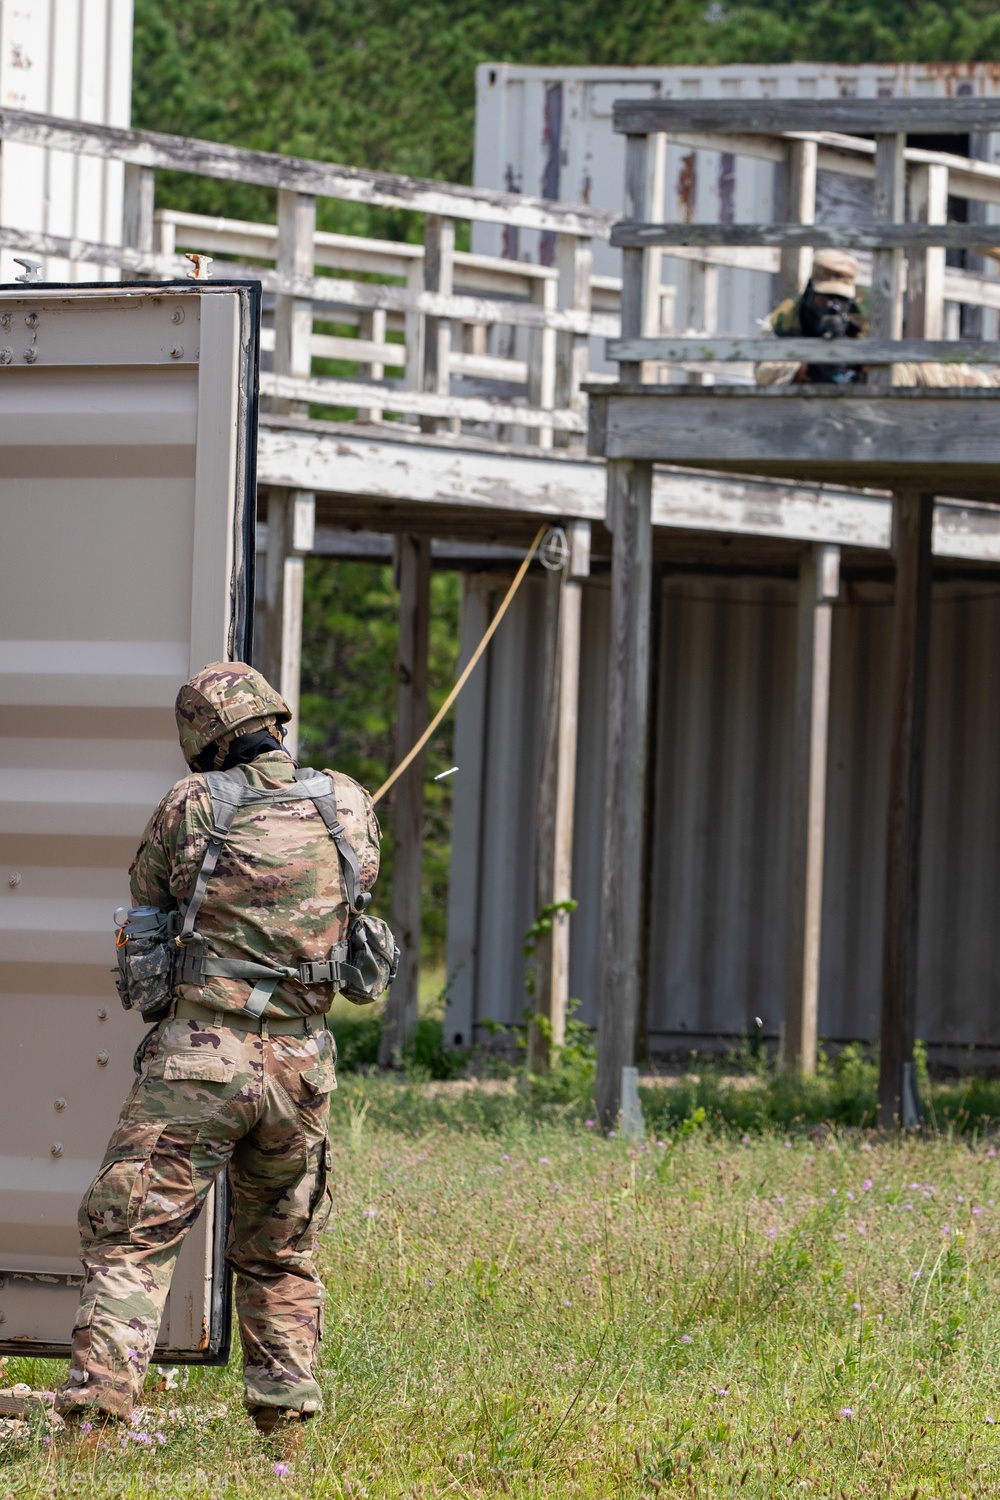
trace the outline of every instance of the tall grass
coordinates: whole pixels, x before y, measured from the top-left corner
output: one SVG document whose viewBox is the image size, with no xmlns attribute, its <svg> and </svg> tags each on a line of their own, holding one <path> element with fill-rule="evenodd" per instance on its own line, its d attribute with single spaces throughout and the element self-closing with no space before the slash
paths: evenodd
<svg viewBox="0 0 1000 1500">
<path fill-rule="evenodd" d="M 491 1120 L 491 1103 L 518 1095 L 451 1088 L 479 1109 L 438 1124 L 429 1110 L 436 1090 L 357 1079 L 333 1101 L 334 1212 L 320 1251 L 329 1300 L 320 1363 L 327 1410 L 309 1428 L 307 1453 L 284 1475 L 242 1417 L 238 1369 L 193 1371 L 185 1390 L 148 1390 L 140 1434 L 83 1459 L 37 1436 L 0 1448 L 0 1496 L 189 1494 L 211 1496 L 560 1496 L 895 1496 L 996 1494 L 1000 1479 L 1000 1207 L 999 1159 L 993 1145 L 939 1135 L 902 1141 L 834 1130 L 820 1139 L 770 1129 L 742 1136 L 691 1109 L 669 1137 L 606 1140 L 577 1118 L 546 1124 L 526 1109 Z M 9 1361 L 7 1377 L 51 1386 L 61 1372 L 44 1362 Z M 406 1126 L 386 1097 L 412 1101 L 426 1100 Z"/>
</svg>

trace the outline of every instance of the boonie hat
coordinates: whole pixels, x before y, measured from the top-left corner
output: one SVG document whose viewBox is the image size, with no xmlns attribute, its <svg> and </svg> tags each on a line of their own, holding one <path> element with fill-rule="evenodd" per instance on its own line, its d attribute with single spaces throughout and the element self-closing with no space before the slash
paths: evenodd
<svg viewBox="0 0 1000 1500">
<path fill-rule="evenodd" d="M 820 249 L 815 252 L 811 280 L 815 291 L 822 294 L 839 296 L 851 299 L 856 299 L 856 283 L 858 263 L 852 255 L 836 249 Z"/>
</svg>

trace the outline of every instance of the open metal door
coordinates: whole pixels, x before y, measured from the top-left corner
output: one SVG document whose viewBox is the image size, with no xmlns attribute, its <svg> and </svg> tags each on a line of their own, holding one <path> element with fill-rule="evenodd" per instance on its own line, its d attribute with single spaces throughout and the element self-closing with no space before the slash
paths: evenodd
<svg viewBox="0 0 1000 1500">
<path fill-rule="evenodd" d="M 145 822 L 163 793 L 184 773 L 171 706 L 181 681 L 208 661 L 250 657 L 253 587 L 259 290 L 255 283 L 0 287 L 0 1178 L 0 1352 L 66 1355 L 81 1281 L 76 1213 L 133 1079 L 132 1057 L 145 1030 L 136 1015 L 122 1011 L 112 980 L 114 907 L 128 903 L 128 868 Z M 221 1255 L 225 1210 L 218 1192 L 187 1239 L 164 1315 L 156 1356 L 166 1362 L 220 1362 L 228 1353 L 230 1296 Z"/>
</svg>

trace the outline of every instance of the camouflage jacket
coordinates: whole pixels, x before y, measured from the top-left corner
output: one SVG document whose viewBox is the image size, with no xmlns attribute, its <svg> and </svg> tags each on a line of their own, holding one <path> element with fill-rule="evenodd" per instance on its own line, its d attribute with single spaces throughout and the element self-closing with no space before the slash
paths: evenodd
<svg viewBox="0 0 1000 1500">
<path fill-rule="evenodd" d="M 267 808 L 249 807 L 238 811 L 198 916 L 197 928 L 214 956 L 280 964 L 326 959 L 329 949 L 346 935 L 347 903 L 336 849 L 312 801 L 306 800 Z M 197 873 L 212 824 L 211 799 L 203 776 L 195 774 L 183 778 L 165 795 L 149 822 L 130 870 L 132 903 L 154 905 L 167 912 L 185 901 Z M 339 817 L 360 864 L 362 890 L 369 891 L 378 874 L 380 830 L 368 793 L 346 775 L 331 771 Z M 329 986 L 302 986 L 297 980 L 284 980 L 276 989 L 265 1014 L 283 1016 L 326 1012 L 332 999 Z M 242 1010 L 252 987 L 249 981 L 210 977 L 203 989 L 181 984 L 178 996 L 223 1010 Z M 241 768 L 251 785 L 271 790 L 294 781 L 294 764 L 284 752 L 272 751 Z"/>
</svg>

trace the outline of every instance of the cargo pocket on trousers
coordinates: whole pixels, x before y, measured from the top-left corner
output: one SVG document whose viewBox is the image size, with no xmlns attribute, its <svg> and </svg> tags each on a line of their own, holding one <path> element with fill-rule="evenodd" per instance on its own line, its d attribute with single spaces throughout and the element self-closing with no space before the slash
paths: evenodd
<svg viewBox="0 0 1000 1500">
<path fill-rule="evenodd" d="M 314 1189 L 311 1196 L 309 1217 L 306 1227 L 297 1242 L 297 1248 L 308 1250 L 319 1234 L 325 1229 L 332 1212 L 332 1194 L 329 1183 L 329 1176 L 332 1169 L 332 1148 L 328 1137 L 319 1146 Z"/>
<path fill-rule="evenodd" d="M 129 1121 L 126 1128 L 117 1130 L 103 1162 L 81 1206 L 80 1225 L 82 1235 L 94 1241 L 105 1241 L 126 1237 L 135 1230 L 140 1220 L 149 1185 L 151 1155 L 164 1126 L 159 1122 L 137 1127 Z"/>
</svg>

